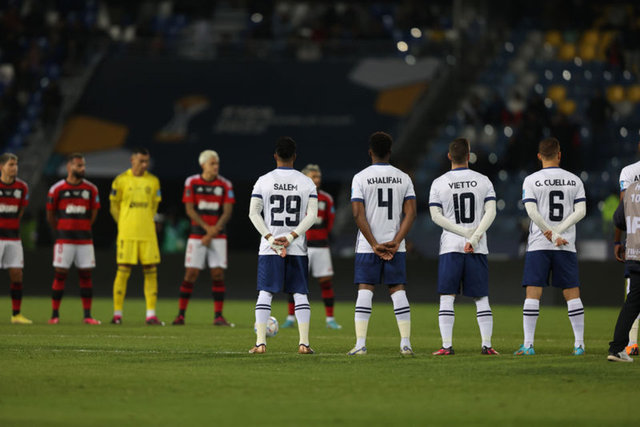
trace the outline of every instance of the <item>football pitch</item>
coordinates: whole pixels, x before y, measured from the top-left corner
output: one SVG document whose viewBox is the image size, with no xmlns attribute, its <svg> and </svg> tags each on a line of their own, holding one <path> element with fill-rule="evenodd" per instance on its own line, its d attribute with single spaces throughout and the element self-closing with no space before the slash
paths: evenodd
<svg viewBox="0 0 640 427">
<path fill-rule="evenodd" d="M 191 301 L 185 326 L 150 327 L 143 324 L 144 301 L 127 298 L 123 326 L 110 325 L 111 299 L 95 299 L 93 314 L 104 323 L 99 326 L 82 325 L 79 297 L 69 296 L 62 303 L 60 325 L 46 325 L 50 310 L 49 298 L 26 298 L 23 312 L 35 325 L 10 325 L 8 314 L 0 327 L 0 426 L 149 425 L 437 425 L 615 425 L 635 422 L 636 390 L 640 364 L 607 363 L 606 356 L 618 309 L 586 307 L 586 356 L 572 357 L 573 337 L 565 307 L 542 306 L 536 336 L 536 357 L 511 356 L 522 340 L 522 319 L 520 306 L 494 306 L 494 346 L 501 356 L 482 356 L 474 305 L 457 304 L 454 334 L 455 356 L 436 357 L 429 354 L 441 346 L 435 304 L 412 304 L 412 343 L 416 357 L 402 357 L 399 353 L 399 338 L 391 303 L 374 303 L 367 344 L 369 355 L 358 357 L 345 356 L 354 344 L 353 303 L 337 303 L 335 316 L 344 329 L 335 331 L 325 329 L 322 302 L 312 300 L 311 346 L 316 350 L 316 355 L 297 355 L 297 329 L 284 329 L 268 340 L 267 355 L 251 355 L 246 352 L 254 345 L 253 301 L 226 301 L 225 316 L 236 328 L 212 327 L 212 303 L 203 299 Z M 159 300 L 158 316 L 169 325 L 177 310 L 176 299 Z M 278 296 L 271 313 L 282 323 L 287 313 L 284 297 Z"/>
</svg>

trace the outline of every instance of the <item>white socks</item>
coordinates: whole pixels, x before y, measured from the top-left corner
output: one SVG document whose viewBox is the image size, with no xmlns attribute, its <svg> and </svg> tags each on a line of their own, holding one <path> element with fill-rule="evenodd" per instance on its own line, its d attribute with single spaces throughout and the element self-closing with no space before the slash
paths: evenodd
<svg viewBox="0 0 640 427">
<path fill-rule="evenodd" d="M 363 289 L 358 291 L 358 295 L 355 308 L 355 328 L 357 341 L 355 347 L 359 349 L 365 346 L 369 319 L 371 315 L 373 292 L 369 290 Z"/>
<path fill-rule="evenodd" d="M 271 311 L 271 303 L 273 295 L 269 292 L 260 290 L 255 308 L 255 316 L 256 320 L 255 324 L 256 332 L 256 345 L 266 345 L 266 327 Z"/>
<path fill-rule="evenodd" d="M 440 295 L 439 321 L 439 325 L 442 339 L 442 347 L 447 348 L 452 346 L 452 336 L 455 317 L 454 314 L 454 303 L 455 297 L 450 295 Z"/>
<path fill-rule="evenodd" d="M 582 346 L 584 350 L 584 310 L 583 305 L 580 298 L 576 298 L 568 301 L 567 302 L 569 321 L 570 320 L 573 329 L 575 340 L 574 347 Z"/>
<path fill-rule="evenodd" d="M 306 294 L 294 293 L 295 313 L 296 319 L 298 324 L 299 336 L 299 344 L 302 344 L 309 347 L 309 334 L 310 312 L 310 307 L 308 299 Z"/>
<path fill-rule="evenodd" d="M 487 296 L 474 299 L 476 304 L 477 312 L 477 320 L 481 335 L 482 341 L 482 346 L 487 347 L 492 347 L 491 340 L 492 335 L 493 321 L 492 312 L 489 304 L 489 300 Z"/>
<path fill-rule="evenodd" d="M 524 340 L 524 346 L 528 348 L 533 345 L 536 326 L 537 321 L 539 313 L 540 300 L 527 298 L 524 303 L 523 310 L 523 318 Z"/>
<path fill-rule="evenodd" d="M 397 321 L 398 327 L 401 337 L 400 349 L 407 347 L 411 348 L 410 339 L 411 320 L 410 319 L 410 308 L 408 300 L 406 296 L 406 290 L 399 290 L 390 295 L 393 302 L 394 311 Z"/>
</svg>

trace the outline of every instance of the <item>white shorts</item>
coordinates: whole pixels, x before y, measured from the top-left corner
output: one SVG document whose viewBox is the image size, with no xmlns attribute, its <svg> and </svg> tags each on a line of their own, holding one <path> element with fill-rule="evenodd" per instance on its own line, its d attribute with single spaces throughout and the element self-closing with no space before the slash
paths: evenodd
<svg viewBox="0 0 640 427">
<path fill-rule="evenodd" d="M 60 268 L 69 269 L 73 263 L 78 269 L 90 269 L 95 268 L 96 264 L 93 245 L 89 244 L 55 243 L 54 248 L 53 267 Z"/>
<path fill-rule="evenodd" d="M 333 271 L 331 257 L 330 248 L 326 247 L 309 247 L 308 250 L 309 267 L 312 277 L 316 278 L 321 277 L 333 276 Z"/>
<path fill-rule="evenodd" d="M 21 240 L 0 240 L 0 268 L 4 269 L 13 268 L 24 268 L 24 261 L 23 248 Z"/>
<path fill-rule="evenodd" d="M 201 239 L 189 238 L 187 244 L 185 256 L 185 267 L 189 268 L 204 269 L 205 265 L 205 259 L 210 269 L 218 268 L 227 269 L 227 240 L 224 238 L 212 239 L 208 247 L 202 246 Z"/>
</svg>

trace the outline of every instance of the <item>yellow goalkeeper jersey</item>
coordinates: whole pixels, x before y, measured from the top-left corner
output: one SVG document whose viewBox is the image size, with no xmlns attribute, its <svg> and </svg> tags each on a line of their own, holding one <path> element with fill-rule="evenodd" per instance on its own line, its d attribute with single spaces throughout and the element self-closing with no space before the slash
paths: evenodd
<svg viewBox="0 0 640 427">
<path fill-rule="evenodd" d="M 138 177 L 133 175 L 132 171 L 129 169 L 118 176 L 113 180 L 110 196 L 110 203 L 119 205 L 118 230 L 118 239 L 145 240 L 156 241 L 156 231 L 154 217 L 161 199 L 160 183 L 156 176 L 145 171 L 144 175 Z"/>
</svg>

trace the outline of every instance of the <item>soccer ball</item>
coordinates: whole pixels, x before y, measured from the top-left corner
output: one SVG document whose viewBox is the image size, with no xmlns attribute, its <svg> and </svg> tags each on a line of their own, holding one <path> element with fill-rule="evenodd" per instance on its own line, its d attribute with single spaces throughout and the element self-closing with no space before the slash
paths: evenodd
<svg viewBox="0 0 640 427">
<path fill-rule="evenodd" d="M 279 328 L 279 324 L 276 318 L 272 316 L 267 320 L 266 335 L 267 337 L 271 337 L 275 336 L 278 332 Z M 257 331 L 254 324 L 254 332 L 258 332 Z"/>
</svg>

